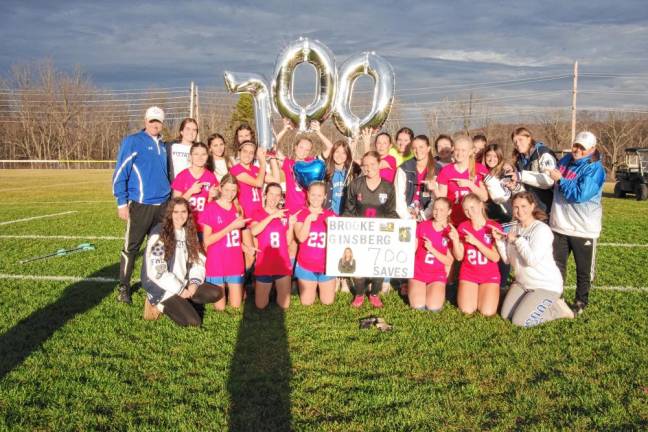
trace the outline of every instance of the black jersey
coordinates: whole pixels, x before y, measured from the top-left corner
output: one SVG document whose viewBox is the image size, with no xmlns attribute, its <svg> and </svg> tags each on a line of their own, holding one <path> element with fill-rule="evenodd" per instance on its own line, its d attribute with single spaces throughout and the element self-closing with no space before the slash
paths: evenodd
<svg viewBox="0 0 648 432">
<path fill-rule="evenodd" d="M 390 218 L 398 218 L 395 208 L 395 193 L 393 184 L 382 179 L 378 186 L 373 190 L 368 188 L 365 175 L 352 181 L 348 189 L 344 212 L 343 216 L 369 217 Z"/>
</svg>

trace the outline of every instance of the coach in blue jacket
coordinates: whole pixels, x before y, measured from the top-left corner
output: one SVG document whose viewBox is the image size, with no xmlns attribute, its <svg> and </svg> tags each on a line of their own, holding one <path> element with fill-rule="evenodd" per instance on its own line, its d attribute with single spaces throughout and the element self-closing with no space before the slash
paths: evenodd
<svg viewBox="0 0 648 432">
<path fill-rule="evenodd" d="M 576 137 L 572 146 L 572 152 L 561 159 L 556 168 L 547 172 L 554 181 L 554 197 L 550 219 L 550 225 L 554 233 L 553 253 L 556 263 L 562 274 L 564 282 L 568 255 L 573 251 L 577 274 L 575 303 L 573 308 L 576 315 L 580 314 L 587 305 L 589 291 L 594 275 L 596 242 L 600 235 L 602 222 L 602 207 L 601 202 L 602 190 L 606 175 L 605 170 L 600 160 L 600 155 L 596 147 L 597 141 L 595 135 L 590 132 L 580 132 Z"/>
<path fill-rule="evenodd" d="M 135 257 L 145 237 L 156 224 L 162 219 L 167 201 L 170 195 L 170 186 L 168 178 L 167 152 L 160 135 L 163 127 L 164 113 L 160 107 L 149 107 L 146 112 L 144 129 L 125 138 L 121 144 L 113 177 L 113 193 L 117 200 L 119 218 L 127 221 L 124 248 L 121 252 L 118 294 L 118 301 L 131 304 L 131 290 L 130 281 L 133 270 Z"/>
</svg>

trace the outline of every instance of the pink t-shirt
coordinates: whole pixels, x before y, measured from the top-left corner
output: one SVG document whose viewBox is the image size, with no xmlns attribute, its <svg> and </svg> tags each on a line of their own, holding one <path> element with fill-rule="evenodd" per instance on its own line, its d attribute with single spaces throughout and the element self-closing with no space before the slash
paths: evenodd
<svg viewBox="0 0 648 432">
<path fill-rule="evenodd" d="M 297 257 L 297 263 L 306 270 L 317 273 L 324 273 L 326 270 L 326 253 L 327 231 L 326 220 L 328 217 L 335 216 L 335 213 L 326 208 L 318 217 L 315 221 L 311 222 L 308 238 L 299 246 Z M 307 206 L 297 215 L 297 221 L 303 223 L 306 218 L 310 213 Z"/>
<path fill-rule="evenodd" d="M 454 179 L 469 179 L 469 168 L 461 173 L 457 171 L 454 164 L 449 164 L 442 168 L 437 178 L 437 183 L 442 184 L 447 186 L 447 198 L 451 201 L 452 205 L 451 221 L 455 226 L 467 220 L 462 207 L 462 199 L 471 192 L 469 188 L 465 187 L 460 187 Z M 482 164 L 476 162 L 474 184 L 479 186 L 488 171 Z"/>
<path fill-rule="evenodd" d="M 491 278 L 499 280 L 499 270 L 497 262 L 492 261 L 488 259 L 473 245 L 465 241 L 466 231 L 470 232 L 471 234 L 491 249 L 495 249 L 495 241 L 492 234 L 493 228 L 502 231 L 502 227 L 497 222 L 489 220 L 481 229 L 475 230 L 472 225 L 471 221 L 468 220 L 461 223 L 457 228 L 460 240 L 464 246 L 464 257 L 461 263 L 460 274 L 460 279 L 471 279 L 471 276 L 477 276 L 481 279 L 489 279 Z"/>
<path fill-rule="evenodd" d="M 396 173 L 397 166 L 396 159 L 391 155 L 386 155 L 381 157 L 381 161 L 386 161 L 390 168 L 380 168 L 380 177 L 389 183 L 393 183 Z"/>
<path fill-rule="evenodd" d="M 254 274 L 257 276 L 267 276 L 288 275 L 292 275 L 292 267 L 289 252 L 287 239 L 288 223 L 288 218 L 282 218 L 272 220 L 261 233 L 256 236 L 258 242 L 256 260 Z M 252 217 L 253 221 L 258 222 L 262 221 L 270 214 L 263 208 L 255 212 Z"/>
<path fill-rule="evenodd" d="M 208 192 L 211 187 L 219 184 L 214 174 L 208 170 L 204 171 L 200 178 L 195 178 L 192 174 L 189 169 L 185 169 L 178 174 L 173 181 L 171 186 L 174 191 L 180 192 L 183 194 L 191 188 L 196 181 L 206 184 L 201 188 L 200 192 L 191 196 L 189 201 L 193 215 L 197 225 L 197 229 L 200 233 L 203 231 L 202 226 L 199 222 L 200 216 L 206 205 L 209 193 Z"/>
<path fill-rule="evenodd" d="M 432 252 L 426 251 L 424 238 L 428 238 L 436 250 L 445 255 L 447 253 L 450 243 L 448 236 L 450 230 L 449 226 L 439 231 L 435 229 L 431 220 L 418 223 L 416 233 L 418 243 L 415 258 L 414 278 L 423 281 L 431 280 L 440 275 L 446 276 L 446 266 L 436 258 Z"/>
<path fill-rule="evenodd" d="M 262 207 L 261 196 L 261 188 L 251 186 L 241 181 L 238 182 L 239 188 L 238 199 L 246 217 L 249 217 Z M 248 174 L 251 178 L 256 178 L 259 172 L 259 168 L 253 164 L 249 169 L 244 167 L 240 163 L 235 165 L 230 169 L 230 173 L 238 179 L 240 174 Z"/>
<path fill-rule="evenodd" d="M 295 160 L 286 158 L 284 160 L 281 168 L 284 173 L 285 179 L 286 196 L 285 197 L 286 208 L 288 209 L 290 214 L 294 214 L 306 205 L 306 193 L 298 183 L 295 178 L 294 171 Z M 304 161 L 311 161 L 315 158 L 308 157 Z"/>
<path fill-rule="evenodd" d="M 216 242 L 207 247 L 206 276 L 210 277 L 223 276 L 236 276 L 241 275 L 245 272 L 245 267 L 241 243 L 241 230 L 237 229 L 231 231 L 226 235 Z M 201 223 L 205 226 L 209 226 L 212 230 L 212 234 L 221 231 L 238 217 L 236 209 L 234 205 L 228 210 L 224 208 L 216 202 L 208 202 L 204 210 L 201 215 Z"/>
</svg>

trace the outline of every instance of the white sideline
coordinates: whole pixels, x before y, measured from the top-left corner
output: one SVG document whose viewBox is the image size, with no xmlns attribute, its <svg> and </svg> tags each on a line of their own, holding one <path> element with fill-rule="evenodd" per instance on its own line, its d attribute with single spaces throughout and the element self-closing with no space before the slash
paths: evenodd
<svg viewBox="0 0 648 432">
<path fill-rule="evenodd" d="M 54 281 L 75 282 L 87 282 L 110 283 L 118 282 L 118 279 L 113 278 L 101 277 L 90 277 L 68 276 L 50 276 L 28 275 L 8 274 L 4 273 L 0 273 L 0 279 L 36 280 Z"/>
<path fill-rule="evenodd" d="M 124 237 L 110 236 L 78 236 L 56 235 L 0 235 L 0 239 L 61 239 L 65 240 L 70 239 L 104 240 L 124 240 Z"/>
<path fill-rule="evenodd" d="M 598 246 L 620 247 L 633 248 L 643 248 L 648 247 L 648 244 L 625 243 L 598 243 L 597 247 Z"/>
<path fill-rule="evenodd" d="M 45 218 L 53 217 L 70 214 L 77 213 L 79 212 L 75 210 L 71 210 L 73 211 L 69 211 L 52 214 L 37 216 L 26 218 L 9 221 L 6 221 L 0 222 L 0 226 L 12 224 L 27 221 Z"/>
</svg>

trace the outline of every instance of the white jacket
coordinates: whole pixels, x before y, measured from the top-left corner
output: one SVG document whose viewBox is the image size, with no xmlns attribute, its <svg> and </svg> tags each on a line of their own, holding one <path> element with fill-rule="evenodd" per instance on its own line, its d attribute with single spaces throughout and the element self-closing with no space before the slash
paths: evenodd
<svg viewBox="0 0 648 432">
<path fill-rule="evenodd" d="M 168 260 L 164 260 L 164 245 L 160 237 L 161 226 L 158 224 L 149 235 L 141 275 L 142 285 L 147 292 L 150 303 L 154 305 L 182 292 L 185 287 L 191 282 L 201 285 L 205 279 L 205 257 L 201 254 L 199 263 L 188 264 L 188 252 L 186 246 L 186 232 L 184 228 L 175 232 L 176 240 L 175 252 Z"/>
<path fill-rule="evenodd" d="M 525 289 L 531 290 L 542 289 L 562 294 L 563 290 L 563 284 L 562 277 L 553 257 L 553 234 L 549 226 L 540 221 L 535 221 L 528 228 L 523 228 L 518 224 L 510 229 L 517 231 L 518 238 L 513 243 L 509 243 L 504 240 L 497 240 L 496 245 L 504 263 L 510 263 L 515 276 L 515 280 Z"/>
</svg>

